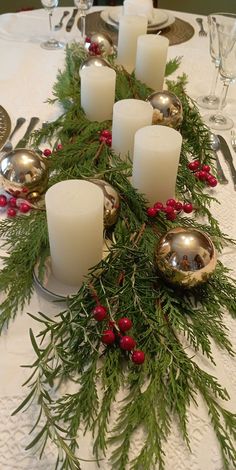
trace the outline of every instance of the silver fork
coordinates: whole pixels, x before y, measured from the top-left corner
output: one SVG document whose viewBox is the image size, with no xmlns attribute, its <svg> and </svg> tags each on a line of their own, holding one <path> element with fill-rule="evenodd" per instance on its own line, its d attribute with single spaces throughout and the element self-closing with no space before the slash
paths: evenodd
<svg viewBox="0 0 236 470">
<path fill-rule="evenodd" d="M 231 133 L 231 144 L 233 148 L 233 149 L 236 153 L 236 134 L 235 130 L 232 130 Z"/>
<path fill-rule="evenodd" d="M 16 122 L 15 126 L 8 140 L 2 149 L 1 152 L 6 152 L 11 151 L 13 147 L 11 142 L 12 138 L 15 134 L 20 128 L 24 123 L 26 120 L 25 118 L 21 117 L 19 117 Z"/>
<path fill-rule="evenodd" d="M 59 22 L 59 23 L 54 26 L 54 30 L 58 31 L 59 30 L 62 28 L 63 24 L 64 18 L 69 15 L 69 11 L 65 10 L 67 11 L 64 11 L 62 16 Z"/>
<path fill-rule="evenodd" d="M 201 18 L 196 18 L 196 20 L 200 27 L 199 34 L 198 32 L 199 36 L 203 37 L 207 36 L 207 32 L 205 30 L 203 26 L 203 19 Z"/>
</svg>

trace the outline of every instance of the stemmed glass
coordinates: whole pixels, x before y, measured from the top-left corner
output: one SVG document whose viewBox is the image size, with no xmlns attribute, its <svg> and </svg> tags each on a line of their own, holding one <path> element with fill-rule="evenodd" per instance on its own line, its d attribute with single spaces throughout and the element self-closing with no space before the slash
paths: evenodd
<svg viewBox="0 0 236 470">
<path fill-rule="evenodd" d="M 214 114 L 209 115 L 204 117 L 205 123 L 209 125 L 211 128 L 219 130 L 227 130 L 232 128 L 234 124 L 233 120 L 222 113 L 222 109 L 228 92 L 229 85 L 236 80 L 236 18 L 233 25 L 219 25 L 218 28 L 219 48 L 220 54 L 220 74 L 222 78 L 223 82 L 223 89 L 221 94 L 219 106 L 218 111 Z"/>
<path fill-rule="evenodd" d="M 93 0 L 74 0 L 74 3 L 75 5 L 78 9 L 80 16 L 81 34 L 82 38 L 82 42 L 84 43 L 86 38 L 86 15 L 89 10 L 92 6 L 93 4 Z"/>
<path fill-rule="evenodd" d="M 58 0 L 41 0 L 42 5 L 49 14 L 49 19 L 50 33 L 52 33 L 52 17 L 53 11 L 58 5 Z M 48 50 L 55 50 L 60 49 L 64 47 L 64 44 L 56 40 L 55 38 L 51 37 L 46 41 L 42 43 L 41 42 L 41 47 Z"/>
</svg>

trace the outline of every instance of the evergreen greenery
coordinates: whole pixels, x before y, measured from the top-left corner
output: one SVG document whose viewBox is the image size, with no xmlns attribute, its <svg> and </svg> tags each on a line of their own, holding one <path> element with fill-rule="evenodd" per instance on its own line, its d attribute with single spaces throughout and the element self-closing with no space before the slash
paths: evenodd
<svg viewBox="0 0 236 470">
<path fill-rule="evenodd" d="M 189 351 L 204 355 L 215 365 L 211 340 L 230 354 L 234 355 L 222 314 L 225 309 L 234 317 L 236 316 L 236 284 L 225 267 L 219 261 L 213 275 L 207 283 L 190 291 L 184 291 L 166 285 L 155 269 L 152 256 L 159 237 L 172 227 L 178 226 L 199 228 L 210 234 L 219 252 L 229 240 L 226 234 L 222 234 L 218 222 L 211 216 L 210 207 L 214 191 L 206 191 L 204 184 L 193 176 L 187 168 L 188 159 L 197 158 L 206 163 L 212 162 L 208 133 L 194 104 L 185 92 L 186 77 L 182 76 L 175 81 L 167 80 L 168 88 L 179 96 L 183 104 L 184 120 L 181 129 L 183 144 L 177 182 L 177 195 L 183 201 L 191 201 L 205 222 L 200 223 L 194 218 L 185 217 L 173 222 L 168 221 L 161 215 L 151 222 L 146 215 L 146 201 L 130 186 L 131 162 L 122 162 L 106 145 L 98 143 L 100 130 L 111 128 L 111 122 L 92 123 L 87 120 L 80 106 L 79 67 L 86 54 L 77 44 L 67 48 L 65 70 L 59 73 L 54 89 L 55 97 L 63 106 L 64 112 L 57 120 L 32 135 L 31 143 L 37 146 L 46 138 L 55 149 L 49 161 L 50 173 L 49 186 L 64 179 L 93 177 L 106 179 L 121 195 L 121 211 L 117 224 L 106 235 L 116 238 L 107 258 L 94 268 L 77 294 L 67 299 L 67 306 L 55 319 L 44 313 L 30 314 L 41 326 L 41 331 L 37 338 L 30 332 L 32 344 L 36 355 L 35 362 L 30 366 L 31 374 L 25 385 L 30 391 L 15 413 L 26 408 L 34 401 L 38 404 L 39 412 L 33 431 L 33 438 L 28 448 L 41 446 L 41 455 L 50 439 L 58 449 L 56 468 L 69 470 L 83 468 L 82 454 L 77 437 L 82 424 L 85 430 L 92 430 L 94 437 L 94 457 L 102 467 L 109 443 L 113 449 L 111 459 L 113 469 L 149 470 L 153 468 L 165 469 L 164 442 L 168 440 L 173 419 L 178 421 L 179 427 L 187 446 L 191 447 L 188 432 L 188 410 L 191 400 L 197 405 L 199 394 L 203 398 L 220 445 L 224 469 L 236 460 L 236 449 L 234 443 L 236 435 L 236 416 L 225 409 L 221 403 L 229 398 L 227 391 L 218 383 L 217 379 L 200 368 Z M 48 244 L 45 211 L 32 211 L 29 216 L 3 220 L 0 225 L 0 233 L 8 252 L 0 278 L 0 287 L 7 295 L 1 307 L 0 328 L 14 316 L 19 308 L 25 309 L 33 290 L 32 272 L 37 259 L 48 254 Z M 91 314 L 96 298 L 108 308 L 111 319 L 115 321 L 126 315 L 133 321 L 132 335 L 146 355 L 146 362 L 141 366 L 134 365 L 127 354 L 115 345 L 102 347 L 101 334 L 107 322 L 96 322 Z M 151 90 L 116 66 L 117 78 L 116 99 L 131 97 L 146 99 Z M 130 460 L 129 450 L 135 434 L 142 427 L 143 444 L 135 458 Z M 74 393 L 61 394 L 59 385 L 68 380 L 74 383 Z M 179 58 L 168 64 L 167 75 L 178 67 Z M 122 388 L 126 399 L 118 404 L 115 399 Z M 114 405 L 120 411 L 114 422 L 111 418 Z M 62 150 L 56 151 L 57 143 L 62 143 Z M 183 346 L 183 337 L 189 348 Z"/>
</svg>

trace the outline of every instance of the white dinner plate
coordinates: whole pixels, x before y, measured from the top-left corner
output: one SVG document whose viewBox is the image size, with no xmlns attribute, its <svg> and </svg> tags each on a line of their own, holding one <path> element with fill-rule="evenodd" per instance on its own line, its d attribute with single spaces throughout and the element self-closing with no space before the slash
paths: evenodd
<svg viewBox="0 0 236 470">
<path fill-rule="evenodd" d="M 166 11 L 159 9 L 153 9 L 153 17 L 151 21 L 149 21 L 148 26 L 150 27 L 159 25 L 167 21 L 168 19 L 168 14 Z M 123 8 L 122 6 L 119 6 L 115 7 L 109 8 L 109 16 L 112 21 L 116 23 L 119 23 L 120 17 L 122 16 Z"/>
<path fill-rule="evenodd" d="M 174 23 L 175 22 L 175 18 L 174 15 L 173 15 L 168 12 L 168 17 L 167 21 L 159 25 L 152 26 L 148 26 L 148 32 L 154 32 L 168 27 Z M 106 10 L 101 11 L 100 15 L 103 21 L 108 24 L 112 26 L 117 29 L 119 29 L 119 23 L 114 23 L 116 22 L 112 21 L 109 15 L 109 12 L 110 8 L 117 8 L 115 7 L 111 7 L 109 8 L 104 9 Z"/>
</svg>

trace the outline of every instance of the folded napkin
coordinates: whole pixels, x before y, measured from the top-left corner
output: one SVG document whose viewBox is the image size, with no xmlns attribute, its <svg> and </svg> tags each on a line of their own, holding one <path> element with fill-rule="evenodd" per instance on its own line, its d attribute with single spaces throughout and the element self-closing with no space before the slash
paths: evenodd
<svg viewBox="0 0 236 470">
<path fill-rule="evenodd" d="M 152 22 L 153 16 L 153 4 L 152 0 L 124 0 L 123 7 L 123 14 L 126 15 L 139 15 L 146 16 L 148 20 L 148 22 Z"/>
</svg>

